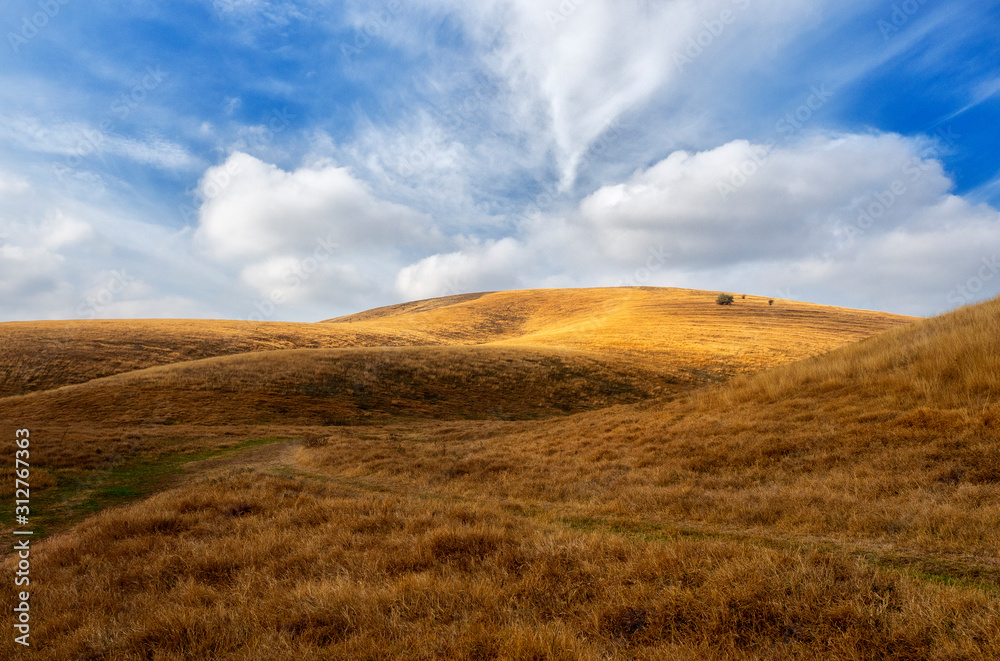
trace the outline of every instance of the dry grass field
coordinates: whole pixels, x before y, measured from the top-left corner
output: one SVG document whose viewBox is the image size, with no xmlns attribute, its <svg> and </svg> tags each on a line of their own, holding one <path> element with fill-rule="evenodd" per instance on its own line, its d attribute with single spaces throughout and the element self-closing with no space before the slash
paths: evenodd
<svg viewBox="0 0 1000 661">
<path fill-rule="evenodd" d="M 766 298 L 750 297 L 725 310 L 714 304 L 714 293 L 675 289 L 627 289 L 555 290 L 508 292 L 446 298 L 383 309 L 318 324 L 234 321 L 164 320 L 16 322 L 0 323 L 0 397 L 25 394 L 144 368 L 248 352 L 314 348 L 338 348 L 492 344 L 501 342 L 519 345 L 657 356 L 669 368 L 698 377 L 694 370 L 714 368 L 723 376 L 802 358 L 871 335 L 908 319 L 894 315 L 783 301 L 768 307 Z"/>
<path fill-rule="evenodd" d="M 658 395 L 680 392 L 681 386 L 665 374 L 631 360 L 614 360 L 603 354 L 569 351 L 556 352 L 522 347 L 448 346 L 386 349 L 322 349 L 261 352 L 206 359 L 134 371 L 61 388 L 0 400 L 0 416 L 20 416 L 38 420 L 54 414 L 60 421 L 84 424 L 96 419 L 108 425 L 137 426 L 169 410 L 164 422 L 212 426 L 248 424 L 355 425 L 383 423 L 402 417 L 445 419 L 490 418 L 505 419 L 548 416 L 645 400 Z"/>
<path fill-rule="evenodd" d="M 39 324 L 39 332 L 73 368 L 33 380 L 17 376 L 0 404 L 2 428 L 32 427 L 38 515 L 46 527 L 32 554 L 33 645 L 37 659 L 1000 659 L 1000 299 L 927 321 L 739 295 L 733 307 L 716 306 L 713 291 L 637 289 L 508 292 L 437 299 L 376 310 L 317 324 L 259 325 L 242 339 L 240 322 L 138 322 L 87 322 L 84 342 L 72 349 L 72 324 Z M 32 349 L 30 325 L 0 324 L 8 338 L 0 366 L 24 365 Z M 13 594 L 0 590 L 4 627 L 10 631 Z"/>
<path fill-rule="evenodd" d="M 171 364 L 211 357 L 283 349 L 396 346 L 438 344 L 433 338 L 421 334 L 352 332 L 349 328 L 322 325 L 268 322 L 183 320 L 88 320 L 84 321 L 18 322 L 0 323 L 0 366 L 0 397 L 16 395 L 73 384 L 153 366 Z"/>
</svg>

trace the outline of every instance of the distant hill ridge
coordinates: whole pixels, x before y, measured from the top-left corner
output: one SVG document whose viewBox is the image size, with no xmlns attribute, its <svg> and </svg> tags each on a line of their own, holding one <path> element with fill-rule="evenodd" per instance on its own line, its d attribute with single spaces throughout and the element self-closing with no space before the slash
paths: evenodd
<svg viewBox="0 0 1000 661">
<path fill-rule="evenodd" d="M 223 425 L 246 424 L 350 425 L 377 424 L 403 417 L 446 419 L 528 419 L 553 416 L 676 395 L 718 381 L 811 356 L 909 322 L 909 318 L 882 313 L 740 296 L 732 307 L 716 305 L 716 292 L 674 289 L 618 288 L 500 292 L 448 297 L 381 308 L 321 323 L 303 324 L 165 320 L 24 323 L 0 325 L 0 336 L 6 335 L 0 418 L 41 418 L 108 425 L 165 424 Z"/>
<path fill-rule="evenodd" d="M 0 323 L 0 398 L 77 383 L 144 368 L 234 354 L 291 349 L 456 345 L 497 343 L 667 357 L 669 362 L 723 377 L 797 359 L 913 321 L 911 317 L 786 301 L 768 305 L 766 297 L 738 297 L 735 306 L 723 308 L 714 303 L 716 292 L 666 288 L 607 288 L 567 290 L 532 290 L 459 295 L 395 305 L 317 323 L 192 320 L 115 320 L 18 322 Z"/>
</svg>

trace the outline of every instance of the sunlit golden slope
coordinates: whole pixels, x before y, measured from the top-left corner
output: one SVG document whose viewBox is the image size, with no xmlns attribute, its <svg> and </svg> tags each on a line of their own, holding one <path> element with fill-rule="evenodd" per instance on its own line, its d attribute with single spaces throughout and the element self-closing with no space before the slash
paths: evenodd
<svg viewBox="0 0 1000 661">
<path fill-rule="evenodd" d="M 0 323 L 0 397 L 47 389 L 143 368 L 231 354 L 280 349 L 455 345 L 494 343 L 656 356 L 658 371 L 672 373 L 676 380 L 695 382 L 737 374 L 815 354 L 912 320 L 902 316 L 785 301 L 769 306 L 766 299 L 749 296 L 729 308 L 715 305 L 716 292 L 645 288 L 543 290 L 464 295 L 383 308 L 323 323 L 259 323 L 240 321 L 171 320 L 27 322 Z"/>
<path fill-rule="evenodd" d="M 405 419 L 498 420 L 542 418 L 659 397 L 673 397 L 724 378 L 823 351 L 911 320 L 905 317 L 782 301 L 738 297 L 732 308 L 715 305 L 716 292 L 645 288 L 511 292 L 444 298 L 376 310 L 334 323 L 305 324 L 167 320 L 18 323 L 0 324 L 0 378 L 7 394 L 46 390 L 0 399 L 0 423 L 19 428 L 29 424 L 39 431 L 38 450 L 59 466 L 96 466 L 110 457 L 132 456 L 167 446 L 201 448 L 250 433 L 300 433 L 301 426 L 370 425 Z"/>
<path fill-rule="evenodd" d="M 465 295 L 387 307 L 327 321 L 334 325 L 381 332 L 424 333 L 444 341 L 463 343 L 502 343 L 507 345 L 566 347 L 622 353 L 651 354 L 668 361 L 728 375 L 803 358 L 913 320 L 898 315 L 779 300 L 770 305 L 767 298 L 756 296 L 737 297 L 734 306 L 718 306 L 715 301 L 718 292 L 668 288 L 645 287 L 561 290 L 531 290 Z"/>
</svg>

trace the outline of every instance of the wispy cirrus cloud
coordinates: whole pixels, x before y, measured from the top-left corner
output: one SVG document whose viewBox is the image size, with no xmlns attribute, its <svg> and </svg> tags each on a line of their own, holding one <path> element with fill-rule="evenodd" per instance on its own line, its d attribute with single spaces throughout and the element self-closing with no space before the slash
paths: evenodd
<svg viewBox="0 0 1000 661">
<path fill-rule="evenodd" d="M 43 122 L 33 118 L 21 116 L 0 116 L 0 140 L 29 152 L 63 157 L 62 164 L 72 169 L 80 167 L 85 159 L 113 156 L 167 170 L 190 171 L 203 166 L 203 162 L 182 145 L 158 136 L 142 138 L 127 137 L 109 132 L 105 127 L 76 122 Z"/>
</svg>

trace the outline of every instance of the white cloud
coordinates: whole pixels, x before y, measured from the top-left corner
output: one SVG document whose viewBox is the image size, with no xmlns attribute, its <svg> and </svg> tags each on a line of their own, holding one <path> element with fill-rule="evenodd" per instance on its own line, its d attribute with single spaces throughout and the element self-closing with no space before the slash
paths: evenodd
<svg viewBox="0 0 1000 661">
<path fill-rule="evenodd" d="M 618 118 L 632 110 L 639 111 L 655 97 L 665 95 L 677 106 L 707 79 L 718 80 L 714 95 L 739 71 L 774 55 L 780 45 L 794 38 L 822 15 L 822 4 L 800 0 L 775 0 L 763 3 L 746 0 L 679 0 L 672 2 L 614 2 L 610 0 L 569 0 L 540 3 L 534 0 L 492 0 L 476 3 L 458 3 L 453 0 L 425 0 L 424 6 L 461 17 L 467 40 L 477 47 L 481 67 L 503 80 L 510 91 L 506 109 L 525 128 L 543 133 L 559 165 L 564 189 L 574 182 L 580 159 L 590 145 Z M 687 62 L 697 60 L 697 67 L 688 67 Z"/>
<path fill-rule="evenodd" d="M 515 289 L 523 285 L 531 264 L 527 248 L 512 237 L 497 241 L 477 242 L 460 251 L 433 255 L 402 269 L 396 278 L 395 288 L 398 293 L 407 299 L 413 300 L 437 297 L 473 291 L 496 289 Z"/>
<path fill-rule="evenodd" d="M 469 146 L 463 144 L 457 136 L 451 135 L 426 113 L 419 113 L 405 125 L 389 130 L 366 123 L 349 146 L 336 146 L 330 141 L 328 149 L 363 171 L 366 178 L 381 192 L 408 204 L 449 212 L 448 216 L 459 216 L 463 225 L 475 220 L 464 213 L 474 206 L 473 183 L 475 177 L 485 171 L 486 167 Z"/>
<path fill-rule="evenodd" d="M 88 246 L 93 246 L 94 233 L 86 222 L 53 210 L 40 217 L 23 218 L 21 214 L 32 209 L 32 200 L 21 200 L 11 218 L 0 218 L 0 295 L 4 315 L 26 314 L 30 317 L 56 315 L 67 318 L 73 296 L 74 288 L 70 274 L 78 269 L 71 258 Z M 5 203 L 10 201 L 0 196 Z"/>
<path fill-rule="evenodd" d="M 88 223 L 78 219 L 66 216 L 62 213 L 57 211 L 53 217 L 45 221 L 41 226 L 42 233 L 44 237 L 38 244 L 41 248 L 49 250 L 57 250 L 63 247 L 81 243 L 94 237 L 93 229 Z"/>
<path fill-rule="evenodd" d="M 196 242 L 211 256 L 220 260 L 264 258 L 290 252 L 310 252 L 318 243 L 333 244 L 345 251 L 372 249 L 416 249 L 436 243 L 439 238 L 429 218 L 406 207 L 377 199 L 364 183 L 354 177 L 345 169 L 328 162 L 321 162 L 289 172 L 245 154 L 235 153 L 223 164 L 208 170 L 199 185 L 199 192 L 205 199 L 200 211 L 199 225 L 195 234 Z"/>
<path fill-rule="evenodd" d="M 620 185 L 604 187 L 582 201 L 581 216 L 612 255 L 631 255 L 655 237 L 668 237 L 672 247 L 692 265 L 772 258 L 832 249 L 856 218 L 855 204 L 878 204 L 874 196 L 890 189 L 893 181 L 903 181 L 907 193 L 896 197 L 884 216 L 865 231 L 876 234 L 908 219 L 911 211 L 933 202 L 952 185 L 935 160 L 919 160 L 920 145 L 892 135 L 813 137 L 789 148 L 774 148 L 737 141 L 700 153 L 678 152 Z"/>
<path fill-rule="evenodd" d="M 27 180 L 22 177 L 8 173 L 0 172 L 0 200 L 22 195 L 30 192 L 31 188 Z"/>
<path fill-rule="evenodd" d="M 0 319 L 65 319 L 98 317 L 127 317 L 140 310 L 143 316 L 219 316 L 208 304 L 170 291 L 185 288 L 205 294 L 218 284 L 204 266 L 189 259 L 190 249 L 185 238 L 166 228 L 132 219 L 121 200 L 100 189 L 90 191 L 85 202 L 45 168 L 23 167 L 24 174 L 14 176 L 0 168 Z"/>
<path fill-rule="evenodd" d="M 1000 250 L 1000 212 L 985 205 L 976 206 L 950 193 L 952 182 L 940 166 L 932 143 L 889 135 L 814 136 L 789 147 L 771 148 L 739 140 L 701 153 L 678 152 L 621 183 L 600 188 L 581 202 L 577 211 L 562 219 L 543 215 L 523 225 L 518 236 L 426 258 L 399 272 L 397 290 L 407 295 L 426 294 L 451 282 L 472 285 L 488 283 L 497 288 L 527 286 L 555 273 L 591 284 L 682 284 L 759 292 L 796 291 L 799 296 L 901 311 L 931 313 L 948 307 L 944 299 L 966 267 Z M 733 178 L 742 169 L 752 175 Z M 999 277 L 990 290 L 1000 291 Z"/>
<path fill-rule="evenodd" d="M 405 206 L 380 199 L 346 169 L 324 160 L 289 172 L 242 153 L 235 153 L 224 163 L 207 171 L 198 188 L 204 199 L 194 237 L 196 247 L 213 260 L 237 268 L 240 281 L 254 290 L 259 296 L 275 305 L 291 304 L 324 317 L 339 306 L 359 304 L 389 290 L 395 273 L 410 260 L 449 245 L 430 218 Z"/>
</svg>

